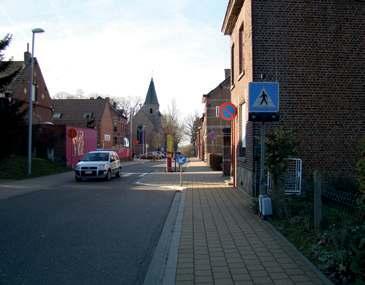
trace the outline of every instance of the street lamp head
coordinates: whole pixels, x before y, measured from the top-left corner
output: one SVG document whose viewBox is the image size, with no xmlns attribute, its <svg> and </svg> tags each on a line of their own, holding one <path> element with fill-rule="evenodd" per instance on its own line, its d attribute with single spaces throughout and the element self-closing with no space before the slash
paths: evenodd
<svg viewBox="0 0 365 285">
<path fill-rule="evenodd" d="M 41 33 L 46 32 L 41 28 L 35 28 L 31 30 L 33 31 L 31 32 L 36 33 Z"/>
</svg>

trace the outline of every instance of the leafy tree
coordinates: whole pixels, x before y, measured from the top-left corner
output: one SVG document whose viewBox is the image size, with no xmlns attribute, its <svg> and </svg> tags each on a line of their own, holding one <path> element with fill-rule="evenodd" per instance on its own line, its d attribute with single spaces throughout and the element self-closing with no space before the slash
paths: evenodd
<svg viewBox="0 0 365 285">
<path fill-rule="evenodd" d="M 0 40 L 0 92 L 3 95 L 5 91 L 10 82 L 12 81 L 17 72 L 17 70 L 11 70 L 10 66 L 12 64 L 11 60 L 5 61 L 4 62 L 5 57 L 4 52 L 5 50 L 9 45 L 11 41 L 12 37 L 9 33 L 4 38 Z"/>
<path fill-rule="evenodd" d="M 4 61 L 4 50 L 9 46 L 11 39 L 11 35 L 7 34 L 0 42 L 0 113 L 0 130 L 2 139 L 0 141 L 0 159 L 1 159 L 17 151 L 19 147 L 19 143 L 23 140 L 20 137 L 22 133 L 22 128 L 24 125 L 24 117 L 27 110 L 22 107 L 22 103 L 7 96 L 6 93 L 6 89 L 16 75 L 17 71 L 11 71 L 11 60 L 7 61 Z"/>
<path fill-rule="evenodd" d="M 21 145 L 23 135 L 24 136 L 25 127 L 24 118 L 27 112 L 27 109 L 22 108 L 23 103 L 16 100 L 12 100 L 8 98 L 0 98 L 0 128 L 2 140 L 1 138 L 0 142 L 0 159 L 12 154 L 19 152 Z"/>
<path fill-rule="evenodd" d="M 288 162 L 287 158 L 296 154 L 296 147 L 297 143 L 293 132 L 282 128 L 279 128 L 267 136 L 266 147 L 266 165 L 272 177 L 272 197 L 274 209 L 274 214 L 281 216 L 287 213 L 285 202 L 285 194 L 281 184 L 284 177 L 283 176 L 286 171 L 288 166 Z"/>
</svg>

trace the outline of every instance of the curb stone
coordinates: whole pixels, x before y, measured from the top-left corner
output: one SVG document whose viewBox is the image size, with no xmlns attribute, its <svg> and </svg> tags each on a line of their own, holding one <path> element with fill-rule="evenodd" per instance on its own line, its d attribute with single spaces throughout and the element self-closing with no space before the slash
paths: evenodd
<svg viewBox="0 0 365 285">
<path fill-rule="evenodd" d="M 152 259 L 147 271 L 143 284 L 146 285 L 159 285 L 165 281 L 175 280 L 176 267 L 177 251 L 180 233 L 181 229 L 177 226 L 178 218 L 181 214 L 181 209 L 183 206 L 183 192 L 177 191 L 176 192 L 168 214 L 158 243 L 154 251 Z M 166 284 L 174 284 L 174 281 L 171 283 L 163 283 Z M 176 252 L 174 251 L 176 246 Z"/>
</svg>

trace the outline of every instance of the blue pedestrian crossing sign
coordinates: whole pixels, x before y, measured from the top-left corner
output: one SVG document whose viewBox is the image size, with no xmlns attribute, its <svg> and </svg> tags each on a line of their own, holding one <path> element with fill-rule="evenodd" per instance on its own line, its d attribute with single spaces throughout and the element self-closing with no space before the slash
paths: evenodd
<svg viewBox="0 0 365 285">
<path fill-rule="evenodd" d="M 279 106 L 279 82 L 250 82 L 249 85 L 249 117 L 251 121 L 273 121 L 278 120 Z"/>
<path fill-rule="evenodd" d="M 181 165 L 186 163 L 187 161 L 187 157 L 183 155 L 179 155 L 177 158 L 177 163 Z"/>
</svg>

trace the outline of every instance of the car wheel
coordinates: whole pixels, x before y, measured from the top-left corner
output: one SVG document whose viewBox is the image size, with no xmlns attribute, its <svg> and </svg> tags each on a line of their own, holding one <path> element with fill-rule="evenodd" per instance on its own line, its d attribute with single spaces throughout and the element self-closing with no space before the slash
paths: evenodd
<svg viewBox="0 0 365 285">
<path fill-rule="evenodd" d="M 118 169 L 117 173 L 116 171 L 116 177 L 119 178 L 121 177 L 121 169 Z"/>
<path fill-rule="evenodd" d="M 109 181 L 110 181 L 112 177 L 111 170 L 108 170 L 106 177 L 106 180 Z"/>
<path fill-rule="evenodd" d="M 81 178 L 80 178 L 76 176 L 75 175 L 75 180 L 76 182 L 80 182 L 81 180 Z"/>
</svg>

